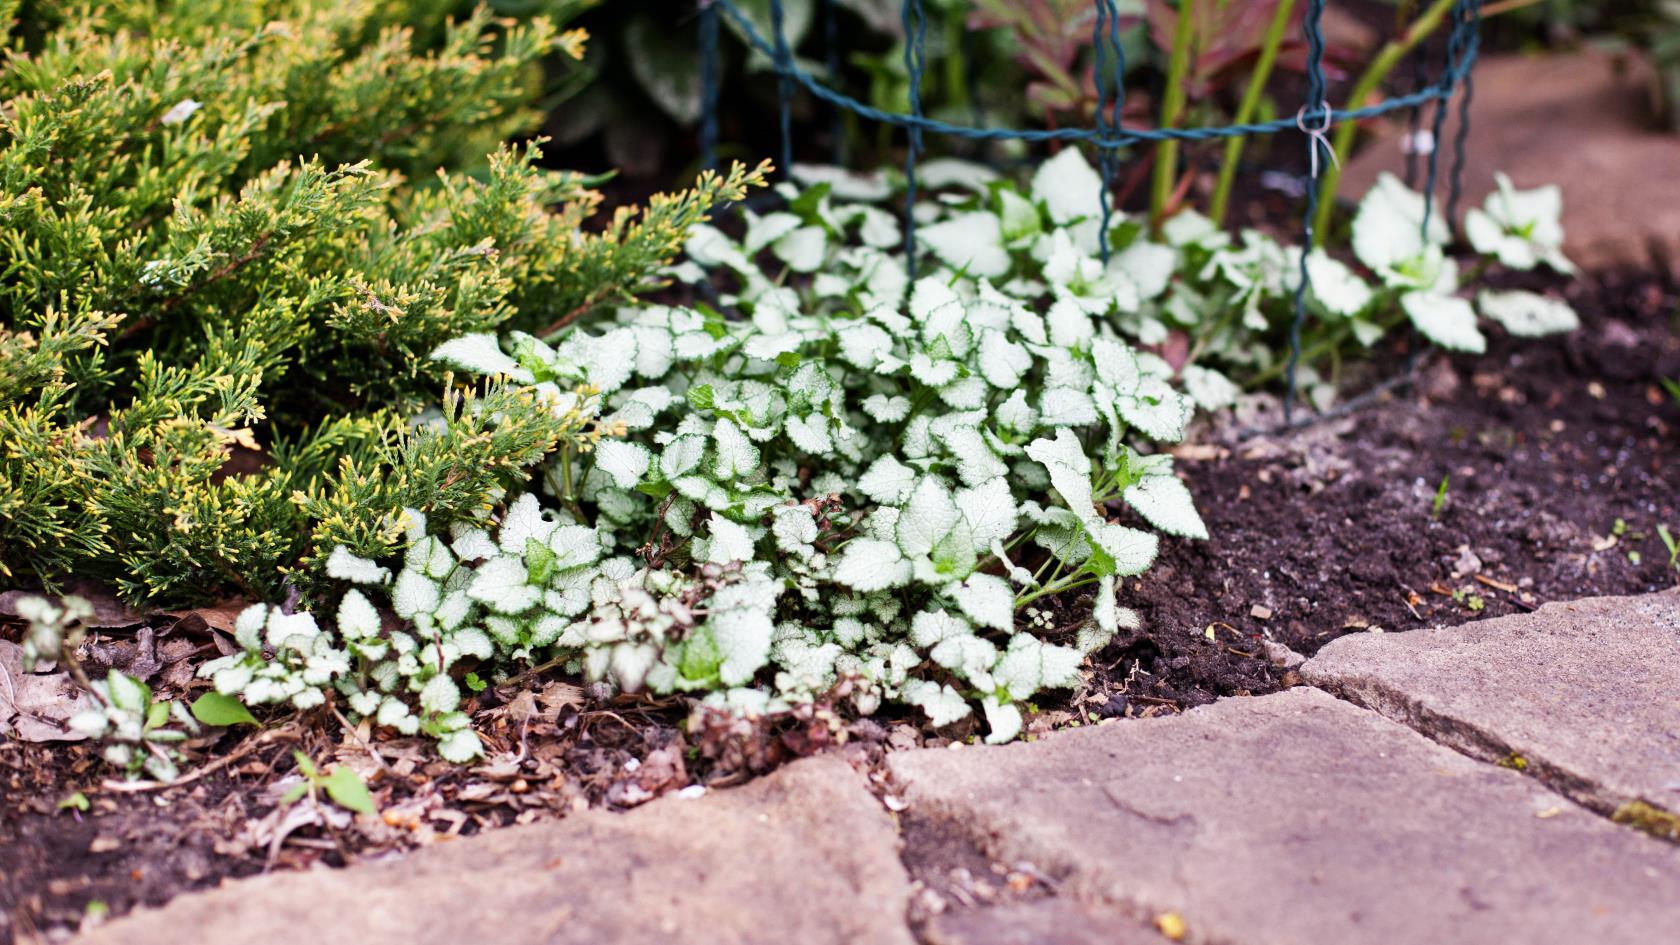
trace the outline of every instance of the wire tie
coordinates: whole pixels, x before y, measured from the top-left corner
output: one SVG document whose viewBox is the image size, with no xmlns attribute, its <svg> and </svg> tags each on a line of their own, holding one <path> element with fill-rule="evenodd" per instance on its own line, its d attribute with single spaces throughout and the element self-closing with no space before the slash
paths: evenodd
<svg viewBox="0 0 1680 945">
<path fill-rule="evenodd" d="M 1297 128 L 1313 140 L 1310 152 L 1310 167 L 1311 175 L 1315 180 L 1319 175 L 1319 150 L 1321 146 L 1328 155 L 1332 166 L 1339 168 L 1339 162 L 1335 150 L 1326 136 L 1334 122 L 1334 114 L 1328 102 L 1324 100 L 1320 106 L 1323 116 L 1323 122 L 1319 127 L 1311 128 L 1306 125 L 1306 107 L 1304 106 L 1298 111 L 1296 119 Z"/>
</svg>

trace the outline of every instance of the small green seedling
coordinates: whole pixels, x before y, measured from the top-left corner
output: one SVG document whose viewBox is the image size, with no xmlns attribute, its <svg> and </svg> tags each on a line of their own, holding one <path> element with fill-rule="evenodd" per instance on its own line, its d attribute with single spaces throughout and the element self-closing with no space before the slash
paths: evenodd
<svg viewBox="0 0 1680 945">
<path fill-rule="evenodd" d="M 83 812 L 87 812 L 90 808 L 90 802 L 82 792 L 78 791 L 59 801 L 56 809 L 63 810 L 68 809 Z"/>
<path fill-rule="evenodd" d="M 330 774 L 322 775 L 312 760 L 302 752 L 294 751 L 294 758 L 299 772 L 305 779 L 286 793 L 281 800 L 282 804 L 289 805 L 303 798 L 306 794 L 313 798 L 318 790 L 323 791 L 337 805 L 352 812 L 372 815 L 377 813 L 377 809 L 367 788 L 355 771 L 343 765 L 335 765 Z"/>
<path fill-rule="evenodd" d="M 1662 385 L 1676 402 L 1680 404 L 1680 380 L 1663 378 L 1660 381 Z"/>
<path fill-rule="evenodd" d="M 1436 491 L 1433 502 L 1431 517 L 1435 519 L 1439 518 L 1446 501 L 1450 484 L 1450 473 L 1444 475 Z"/>
<path fill-rule="evenodd" d="M 1669 567 L 1680 572 L 1680 540 L 1664 525 L 1659 524 L 1656 529 L 1659 537 L 1669 552 Z"/>
</svg>

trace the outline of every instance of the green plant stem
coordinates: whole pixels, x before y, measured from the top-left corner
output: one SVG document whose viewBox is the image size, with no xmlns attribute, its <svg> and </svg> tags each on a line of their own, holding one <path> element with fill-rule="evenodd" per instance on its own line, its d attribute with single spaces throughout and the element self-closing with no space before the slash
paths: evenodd
<svg viewBox="0 0 1680 945">
<path fill-rule="evenodd" d="M 1180 0 L 1159 125 L 1162 129 L 1175 127 L 1180 119 L 1186 103 L 1186 77 L 1188 73 L 1197 0 Z M 1176 176 L 1179 142 L 1168 138 L 1157 145 L 1153 181 L 1150 219 L 1153 232 L 1158 236 L 1171 197 Z"/>
<path fill-rule="evenodd" d="M 1018 609 L 1044 597 L 1071 591 L 1097 583 L 1101 579 L 1082 570 L 1069 575 L 1063 582 L 1047 584 L 1034 592 L 1015 598 L 1014 607 Z"/>
<path fill-rule="evenodd" d="M 1263 95 L 1290 19 L 1296 0 L 1280 0 L 1262 41 L 1261 50 L 1238 108 L 1233 119 L 1234 124 L 1245 124 L 1251 121 Z M 1226 216 L 1235 176 L 1246 142 L 1245 135 L 1227 140 L 1214 194 L 1210 206 L 1210 217 L 1222 226 Z"/>
<path fill-rule="evenodd" d="M 1410 51 L 1436 30 L 1453 6 L 1454 0 L 1436 0 L 1401 34 L 1387 43 L 1357 80 L 1346 101 L 1345 109 L 1358 108 Z M 1314 230 L 1322 239 L 1327 231 L 1341 172 L 1341 162 L 1347 158 L 1357 131 L 1357 123 L 1352 121 L 1339 124 L 1334 132 L 1333 149 L 1335 156 L 1321 178 L 1318 208 L 1313 222 Z"/>
</svg>

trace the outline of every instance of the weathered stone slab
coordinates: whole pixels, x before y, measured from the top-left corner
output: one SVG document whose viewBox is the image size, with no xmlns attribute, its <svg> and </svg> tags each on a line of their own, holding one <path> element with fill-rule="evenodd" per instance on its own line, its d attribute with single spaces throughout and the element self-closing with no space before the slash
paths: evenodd
<svg viewBox="0 0 1680 945">
<path fill-rule="evenodd" d="M 1670 811 L 1680 811 L 1680 592 L 1623 598 L 1601 598 L 1545 605 L 1539 611 L 1446 628 L 1395 634 L 1354 634 L 1330 643 L 1301 669 L 1305 678 L 1415 728 L 1433 740 L 1481 758 L 1517 765 L 1579 802 L 1609 814 L 1636 800 Z"/>
<path fill-rule="evenodd" d="M 1564 193 L 1565 252 L 1586 267 L 1680 265 L 1680 136 L 1662 133 L 1655 120 L 1652 71 L 1636 58 L 1588 48 L 1564 54 L 1483 56 L 1477 64 L 1465 182 L 1465 206 L 1478 205 L 1494 185 L 1494 172 L 1504 170 L 1522 189 L 1556 183 Z M 1384 170 L 1400 175 L 1404 167 L 1402 122 L 1392 122 L 1383 136 L 1350 161 L 1340 192 L 1345 199 L 1356 200 Z M 1458 119 L 1456 101 L 1444 130 L 1439 195 L 1444 201 Z"/>
<path fill-rule="evenodd" d="M 1170 945 L 1170 940 L 1126 915 L 1057 897 L 942 913 L 930 920 L 922 931 L 924 945 Z"/>
<path fill-rule="evenodd" d="M 1379 716 L 1314 689 L 1300 688 L 1267 697 L 1228 700 L 1172 718 L 1114 723 L 1009 746 L 909 752 L 888 758 L 912 811 L 965 825 L 990 856 L 1029 861 L 1059 880 L 1058 895 L 1106 901 L 1144 921 L 1171 910 L 1187 922 L 1188 941 L 1275 945 L 1335 942 L 1339 945 L 1478 945 L 1500 942 L 1614 945 L 1668 940 L 1680 926 L 1680 849 L 1610 823 L 1514 772 L 1472 760 Z"/>
<path fill-rule="evenodd" d="M 420 851 L 403 859 L 345 869 L 269 875 L 178 899 L 161 909 L 137 913 L 77 939 L 87 945 L 237 945 L 297 941 L 318 945 L 411 945 L 613 943 L 912 943 L 905 919 L 908 889 L 892 820 L 849 767 L 837 759 L 816 757 L 739 789 L 716 792 L 698 800 L 664 799 L 627 814 L 584 813 L 553 824 L 504 829 Z"/>
</svg>

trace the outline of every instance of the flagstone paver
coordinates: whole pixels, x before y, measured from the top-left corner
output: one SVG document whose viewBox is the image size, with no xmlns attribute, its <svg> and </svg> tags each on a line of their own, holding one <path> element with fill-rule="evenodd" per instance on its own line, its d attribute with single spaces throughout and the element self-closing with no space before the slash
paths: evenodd
<svg viewBox="0 0 1680 945">
<path fill-rule="evenodd" d="M 78 939 L 88 945 L 233 945 L 301 941 L 314 945 L 413 945 L 611 943 L 752 943 L 804 945 L 913 942 L 905 923 L 908 887 L 891 818 L 846 764 L 833 757 L 805 760 L 737 790 L 719 791 L 697 800 L 664 799 L 627 814 L 583 813 L 557 823 L 505 829 L 423 850 L 402 859 L 340 870 L 274 874 L 183 897 L 158 910 L 142 911 Z"/>
<path fill-rule="evenodd" d="M 1670 811 L 1680 811 L 1680 592 L 1544 605 L 1538 612 L 1403 634 L 1358 634 L 1333 641 L 1300 669 L 1306 679 L 1418 729 L 1433 740 L 1481 758 L 1516 765 L 1578 801 L 1608 814 L 1635 800 Z"/>
<path fill-rule="evenodd" d="M 1680 848 L 1606 821 L 1515 772 L 1470 759 L 1377 715 L 1314 689 L 1300 688 L 1269 696 L 1227 700 L 1172 718 L 1114 723 L 1008 746 L 908 752 L 888 757 L 911 810 L 961 826 L 993 858 L 1030 861 L 1056 879 L 1062 897 L 1107 902 L 1144 919 L 1172 910 L 1186 921 L 1189 941 L 1271 945 L 1444 945 L 1501 942 L 1613 945 L 1667 940 L 1680 925 Z"/>
</svg>

